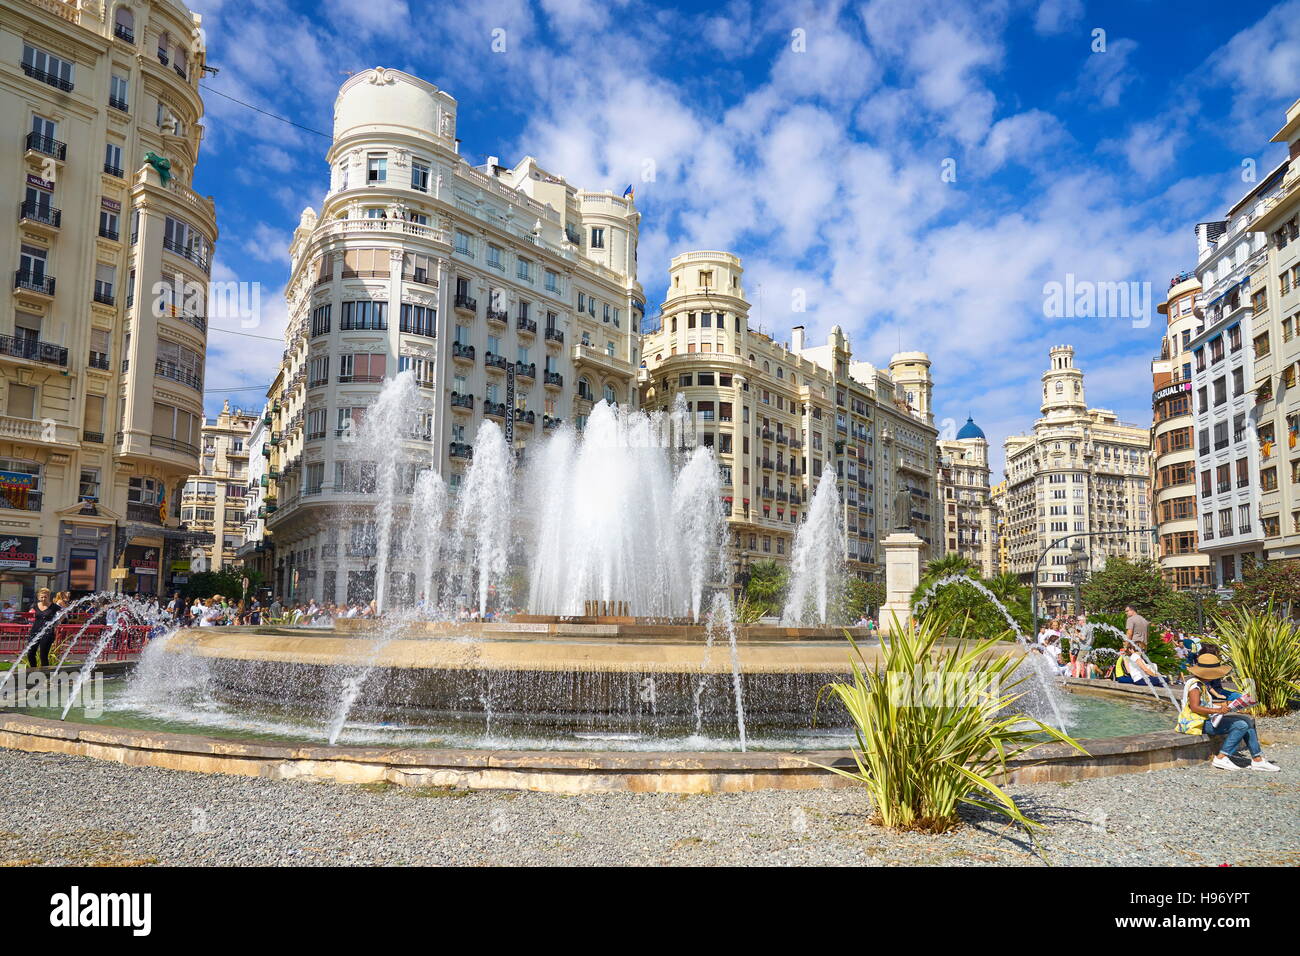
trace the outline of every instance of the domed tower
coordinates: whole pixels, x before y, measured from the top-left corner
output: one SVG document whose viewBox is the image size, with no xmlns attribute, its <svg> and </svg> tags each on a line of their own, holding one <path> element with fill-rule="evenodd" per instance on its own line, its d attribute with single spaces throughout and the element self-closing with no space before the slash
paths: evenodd
<svg viewBox="0 0 1300 956">
<path fill-rule="evenodd" d="M 1042 375 L 1043 389 L 1042 415 L 1051 418 L 1073 418 L 1086 414 L 1087 406 L 1084 393 L 1083 372 L 1074 366 L 1074 348 L 1069 345 L 1051 347 L 1049 351 L 1050 366 Z"/>
<path fill-rule="evenodd" d="M 933 383 L 930 371 L 931 363 L 927 353 L 919 351 L 898 352 L 891 358 L 889 368 L 894 381 L 910 407 L 928 424 L 933 425 L 932 394 Z"/>
<path fill-rule="evenodd" d="M 956 432 L 955 441 L 961 443 L 966 447 L 968 458 L 971 462 L 981 465 L 988 465 L 988 444 L 985 434 L 979 426 L 973 421 L 973 417 L 968 416 L 967 422 Z"/>
</svg>

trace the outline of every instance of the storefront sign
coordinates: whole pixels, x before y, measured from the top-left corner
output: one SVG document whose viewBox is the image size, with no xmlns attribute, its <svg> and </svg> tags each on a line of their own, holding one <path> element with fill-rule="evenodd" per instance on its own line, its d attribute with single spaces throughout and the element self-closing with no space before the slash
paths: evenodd
<svg viewBox="0 0 1300 956">
<path fill-rule="evenodd" d="M 138 575 L 157 575 L 159 567 L 159 554 L 158 549 L 153 547 L 131 546 L 126 549 L 126 562 L 131 573 Z"/>
<path fill-rule="evenodd" d="M 109 212 L 116 213 L 120 212 L 121 207 L 121 203 L 115 200 L 105 197 L 101 197 L 101 207 Z"/>
<path fill-rule="evenodd" d="M 35 569 L 37 562 L 38 539 L 33 536 L 5 536 L 0 538 L 0 568 L 11 569 Z"/>
<path fill-rule="evenodd" d="M 28 174 L 26 178 L 27 184 L 43 189 L 52 190 L 55 188 L 55 183 L 44 179 L 33 174 Z"/>
<path fill-rule="evenodd" d="M 1185 382 L 1179 384 L 1168 386 L 1157 391 L 1154 395 L 1153 400 L 1153 404 L 1191 390 L 1191 382 Z"/>
</svg>

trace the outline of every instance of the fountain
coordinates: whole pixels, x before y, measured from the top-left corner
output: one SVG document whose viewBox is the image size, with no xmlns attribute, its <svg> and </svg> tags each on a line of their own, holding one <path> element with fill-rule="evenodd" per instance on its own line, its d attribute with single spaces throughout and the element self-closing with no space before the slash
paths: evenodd
<svg viewBox="0 0 1300 956">
<path fill-rule="evenodd" d="M 811 619 L 822 626 L 828 624 L 829 603 L 842 579 L 843 557 L 843 537 L 840 502 L 834 471 L 827 468 L 821 476 L 804 524 L 798 529 L 792 551 L 789 597 L 785 608 L 784 623 L 794 626 L 802 625 Z"/>
</svg>

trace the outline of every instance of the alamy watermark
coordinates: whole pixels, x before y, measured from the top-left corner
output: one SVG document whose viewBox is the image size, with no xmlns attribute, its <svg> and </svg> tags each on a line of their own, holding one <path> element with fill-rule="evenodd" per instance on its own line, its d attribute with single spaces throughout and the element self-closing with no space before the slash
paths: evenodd
<svg viewBox="0 0 1300 956">
<path fill-rule="evenodd" d="M 103 674 L 95 672 L 74 692 L 79 673 L 73 670 L 50 674 L 37 670 L 26 669 L 16 674 L 0 691 L 0 707 L 58 709 L 61 713 L 70 703 L 82 707 L 85 716 L 92 719 L 102 716 L 104 712 Z"/>
<path fill-rule="evenodd" d="M 217 320 L 237 321 L 240 328 L 249 329 L 259 327 L 261 320 L 261 283 L 256 281 L 213 280 L 205 285 L 177 274 L 170 280 L 155 282 L 152 288 L 152 313 L 155 318 L 174 317 L 200 317 L 208 321 Z"/>
<path fill-rule="evenodd" d="M 1074 273 L 1067 273 L 1063 282 L 1053 280 L 1045 283 L 1042 290 L 1044 316 L 1048 318 L 1109 318 L 1130 319 L 1133 328 L 1142 329 L 1150 326 L 1153 301 L 1152 283 L 1148 282 L 1130 281 L 1096 281 L 1077 278 Z"/>
</svg>

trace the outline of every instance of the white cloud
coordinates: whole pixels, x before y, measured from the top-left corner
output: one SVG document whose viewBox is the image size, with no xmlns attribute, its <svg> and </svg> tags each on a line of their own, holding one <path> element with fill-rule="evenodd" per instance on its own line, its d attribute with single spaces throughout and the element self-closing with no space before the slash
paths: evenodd
<svg viewBox="0 0 1300 956">
<path fill-rule="evenodd" d="M 1129 60 L 1139 45 L 1128 37 L 1108 41 L 1104 52 L 1089 52 L 1079 75 L 1076 97 L 1103 108 L 1110 108 L 1119 106 L 1127 88 L 1137 80 L 1136 70 L 1132 69 Z"/>
<path fill-rule="evenodd" d="M 1063 33 L 1072 28 L 1076 27 L 1083 17 L 1084 11 L 1082 0 L 1042 0 L 1035 13 L 1034 30 L 1041 35 L 1053 35 Z"/>
</svg>

